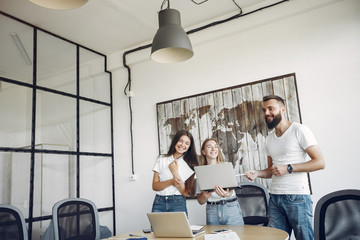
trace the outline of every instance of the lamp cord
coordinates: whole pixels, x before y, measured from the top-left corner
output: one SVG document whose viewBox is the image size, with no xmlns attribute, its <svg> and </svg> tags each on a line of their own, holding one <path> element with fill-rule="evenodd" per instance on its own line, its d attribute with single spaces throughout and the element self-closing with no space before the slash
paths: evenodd
<svg viewBox="0 0 360 240">
<path fill-rule="evenodd" d="M 197 5 L 200 5 L 208 1 L 209 0 L 204 0 L 201 2 L 197 2 L 194 0 L 190 0 Z"/>
<path fill-rule="evenodd" d="M 190 34 L 212 27 L 241 17 L 246 16 L 280 4 L 291 0 L 283 0 L 272 4 L 268 5 L 242 15 L 242 11 L 240 7 L 240 13 L 226 19 L 214 22 L 198 28 L 193 29 L 185 33 Z M 127 69 L 128 75 L 128 80 L 126 85 L 124 89 L 124 93 L 127 97 L 128 96 L 127 92 L 131 91 L 131 69 L 129 65 L 127 65 L 126 60 L 126 56 L 131 53 L 146 49 L 152 46 L 152 44 L 147 44 L 124 52 L 123 55 L 123 66 Z M 133 124 L 132 101 L 130 95 L 129 97 L 129 102 L 130 124 L 130 129 L 131 151 L 132 174 L 135 174 L 134 163 L 133 140 L 133 128 L 132 130 Z M 168 1 L 168 8 L 169 6 L 169 0 L 164 0 L 162 5 L 163 7 L 164 2 Z M 237 5 L 234 0 L 233 0 L 236 5 Z"/>
<path fill-rule="evenodd" d="M 170 0 L 164 0 L 161 5 L 160 11 L 161 10 L 165 9 L 164 8 L 165 3 L 167 3 L 167 9 L 171 8 L 170 7 Z"/>
<path fill-rule="evenodd" d="M 199 5 L 200 5 L 204 3 L 210 1 L 208 0 L 204 0 L 200 2 L 196 2 L 195 0 L 191 0 L 194 4 Z M 243 13 L 242 12 L 242 8 L 237 4 L 235 0 L 232 0 L 235 5 L 239 8 L 240 12 L 239 14 Z"/>
<path fill-rule="evenodd" d="M 170 0 L 163 0 L 163 2 L 162 2 L 160 10 L 163 10 L 164 8 L 165 3 L 167 3 L 167 9 L 171 8 L 170 7 Z M 204 0 L 200 2 L 196 2 L 195 0 L 191 0 L 194 4 L 199 5 L 200 5 L 204 3 L 210 1 L 208 0 Z M 240 12 L 239 14 L 243 13 L 242 12 L 242 8 L 237 4 L 235 0 L 232 0 L 235 5 L 239 8 Z"/>
<path fill-rule="evenodd" d="M 242 8 L 237 4 L 235 0 L 232 0 L 235 5 L 239 8 L 240 12 L 239 14 L 242 14 Z"/>
<path fill-rule="evenodd" d="M 208 28 L 236 19 L 240 17 L 243 17 L 263 10 L 280 4 L 291 0 L 283 0 L 278 2 L 277 2 L 260 8 L 247 13 L 243 14 L 242 13 L 236 14 L 228 18 L 222 20 L 216 21 L 206 25 L 190 30 L 185 33 L 190 34 L 191 34 Z"/>
</svg>

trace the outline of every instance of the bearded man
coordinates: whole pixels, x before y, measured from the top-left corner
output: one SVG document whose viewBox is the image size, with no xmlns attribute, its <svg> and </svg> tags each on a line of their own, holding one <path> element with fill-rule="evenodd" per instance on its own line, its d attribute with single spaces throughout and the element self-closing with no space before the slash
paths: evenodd
<svg viewBox="0 0 360 240">
<path fill-rule="evenodd" d="M 287 231 L 290 239 L 292 229 L 297 240 L 313 240 L 313 231 L 312 222 L 313 210 L 309 184 L 307 173 L 319 170 L 324 169 L 325 165 L 325 160 L 314 136 L 308 127 L 299 123 L 287 121 L 285 117 L 286 110 L 284 101 L 280 96 L 272 95 L 263 97 L 263 107 L 262 109 L 266 123 L 269 129 L 275 129 L 266 137 L 265 144 L 265 153 L 268 159 L 268 168 L 261 170 L 251 170 L 244 173 L 248 179 L 253 180 L 258 177 L 263 178 L 272 178 L 272 182 L 270 187 L 269 216 L 269 226 Z"/>
</svg>

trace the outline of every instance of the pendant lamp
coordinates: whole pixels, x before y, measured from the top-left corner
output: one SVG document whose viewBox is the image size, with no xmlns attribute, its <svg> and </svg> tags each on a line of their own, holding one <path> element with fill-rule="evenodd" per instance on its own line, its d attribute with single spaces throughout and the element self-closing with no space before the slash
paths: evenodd
<svg viewBox="0 0 360 240">
<path fill-rule="evenodd" d="M 159 12 L 159 28 L 155 35 L 152 43 L 151 54 L 151 58 L 155 61 L 162 63 L 172 63 L 185 61 L 193 56 L 193 52 L 191 43 L 185 31 L 181 26 L 180 13 L 178 10 L 167 8 Z"/>
<path fill-rule="evenodd" d="M 42 7 L 59 10 L 63 10 L 76 8 L 80 7 L 89 1 L 87 0 L 28 0 L 31 2 Z"/>
</svg>

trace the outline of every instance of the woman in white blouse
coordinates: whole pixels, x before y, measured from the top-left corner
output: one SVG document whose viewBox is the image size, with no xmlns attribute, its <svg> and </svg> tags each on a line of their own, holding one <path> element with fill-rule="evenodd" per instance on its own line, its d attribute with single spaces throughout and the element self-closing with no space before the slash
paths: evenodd
<svg viewBox="0 0 360 240">
<path fill-rule="evenodd" d="M 239 203 L 236 195 L 234 190 L 224 189 L 220 186 L 215 186 L 214 191 L 204 191 L 197 195 L 197 200 L 201 205 L 207 202 L 206 211 L 206 225 L 244 225 L 242 214 Z M 202 143 L 201 154 L 201 165 L 205 165 L 218 164 L 224 163 L 224 160 L 217 142 L 215 139 L 207 139 Z"/>
<path fill-rule="evenodd" d="M 186 200 L 186 196 L 193 196 L 195 192 L 194 167 L 198 165 L 197 157 L 193 138 L 190 132 L 183 130 L 178 132 L 177 132 L 173 138 L 167 154 L 159 156 L 155 163 L 153 170 L 153 177 L 152 188 L 156 193 L 152 208 L 152 212 L 185 212 L 187 215 Z"/>
</svg>

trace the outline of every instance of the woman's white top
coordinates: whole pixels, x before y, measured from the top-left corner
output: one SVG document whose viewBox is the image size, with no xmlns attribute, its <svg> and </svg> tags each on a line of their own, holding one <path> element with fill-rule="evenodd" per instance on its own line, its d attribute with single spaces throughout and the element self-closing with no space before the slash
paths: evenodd
<svg viewBox="0 0 360 240">
<path fill-rule="evenodd" d="M 168 156 L 160 155 L 157 159 L 153 168 L 153 171 L 159 173 L 159 177 L 161 182 L 171 179 L 173 179 L 173 176 L 169 168 L 169 164 L 173 162 L 173 161 L 177 161 L 178 163 L 178 170 L 180 177 L 184 183 L 194 172 L 188 165 L 183 158 L 184 157 L 181 157 L 175 160 L 176 159 L 172 156 L 174 155 Z M 181 195 L 180 191 L 174 186 L 172 185 L 160 191 L 156 191 L 156 194 L 163 196 L 174 195 Z"/>
</svg>

